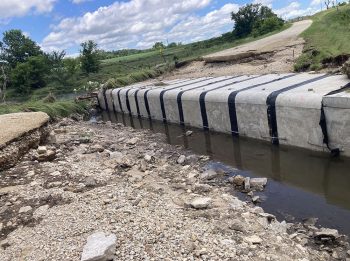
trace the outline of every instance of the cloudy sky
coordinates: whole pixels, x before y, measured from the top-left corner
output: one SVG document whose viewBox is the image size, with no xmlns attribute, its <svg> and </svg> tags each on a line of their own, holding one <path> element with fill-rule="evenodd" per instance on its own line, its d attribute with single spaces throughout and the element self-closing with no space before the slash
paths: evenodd
<svg viewBox="0 0 350 261">
<path fill-rule="evenodd" d="M 95 40 L 101 48 L 111 50 L 127 48 L 149 48 L 155 41 L 170 42 L 181 42 L 186 43 L 218 36 L 231 30 L 233 26 L 230 16 L 231 11 L 237 11 L 240 6 L 253 2 L 260 2 L 273 8 L 276 13 L 285 19 L 307 14 L 311 14 L 321 9 L 321 0 L 315 0 L 192 0 L 124 0 L 120 1 L 112 0 L 0 0 L 0 33 L 10 29 L 20 29 L 40 44 L 45 51 L 65 49 L 69 54 L 77 53 L 79 49 L 79 43 L 89 39 Z"/>
</svg>

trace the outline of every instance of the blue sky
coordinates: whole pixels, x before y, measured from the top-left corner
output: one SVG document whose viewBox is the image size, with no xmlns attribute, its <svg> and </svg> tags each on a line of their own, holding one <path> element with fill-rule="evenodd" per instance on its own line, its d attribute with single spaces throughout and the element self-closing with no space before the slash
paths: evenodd
<svg viewBox="0 0 350 261">
<path fill-rule="evenodd" d="M 259 2 L 269 6 L 279 15 L 286 19 L 307 14 L 311 14 L 321 9 L 321 0 L 287 0 L 283 1 L 275 0 L 182 0 L 126 0 L 122 1 L 108 0 L 0 0 L 0 33 L 10 29 L 20 29 L 41 45 L 45 51 L 58 50 L 64 50 L 73 55 L 79 52 L 79 43 L 89 39 L 95 40 L 101 48 L 111 50 L 126 48 L 147 48 L 157 41 L 181 42 L 185 43 L 210 38 L 219 35 L 232 29 L 233 24 L 230 18 L 230 12 L 237 11 L 240 6 L 248 3 Z"/>
</svg>

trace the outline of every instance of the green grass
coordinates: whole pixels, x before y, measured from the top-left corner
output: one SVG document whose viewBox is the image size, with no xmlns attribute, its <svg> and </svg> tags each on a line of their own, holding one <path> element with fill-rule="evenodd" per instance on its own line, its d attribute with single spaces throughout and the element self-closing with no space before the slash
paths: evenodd
<svg viewBox="0 0 350 261">
<path fill-rule="evenodd" d="M 77 103 L 74 101 L 58 101 L 51 103 L 46 103 L 42 101 L 30 101 L 30 102 L 11 104 L 0 104 L 0 114 L 4 114 L 20 112 L 34 112 L 41 111 L 46 113 L 53 119 L 63 117 L 67 117 L 75 113 L 82 114 L 86 112 L 88 108 L 88 104 L 84 102 Z"/>
<path fill-rule="evenodd" d="M 346 5 L 338 8 L 338 10 L 334 8 L 318 13 L 311 17 L 313 23 L 301 36 L 306 40 L 306 44 L 304 48 L 303 53 L 296 62 L 295 67 L 295 71 L 319 70 L 331 66 L 338 66 L 342 64 L 350 54 L 350 5 Z"/>
</svg>

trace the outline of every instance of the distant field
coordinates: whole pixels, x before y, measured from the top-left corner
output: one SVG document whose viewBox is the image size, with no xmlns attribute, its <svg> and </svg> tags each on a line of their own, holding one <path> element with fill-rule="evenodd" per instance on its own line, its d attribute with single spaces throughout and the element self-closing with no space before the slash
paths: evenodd
<svg viewBox="0 0 350 261">
<path fill-rule="evenodd" d="M 304 49 L 304 53 L 298 60 L 295 66 L 296 71 L 313 70 L 318 70 L 330 66 L 336 66 L 341 64 L 350 54 L 350 5 L 346 5 L 338 8 L 338 10 L 334 8 L 318 13 L 311 17 L 313 23 L 309 29 L 302 33 L 302 37 L 307 41 Z"/>
</svg>

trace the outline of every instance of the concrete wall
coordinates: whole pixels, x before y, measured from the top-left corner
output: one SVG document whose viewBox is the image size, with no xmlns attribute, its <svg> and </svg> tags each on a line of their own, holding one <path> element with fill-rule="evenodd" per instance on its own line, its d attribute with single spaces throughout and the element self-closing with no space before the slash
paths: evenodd
<svg viewBox="0 0 350 261">
<path fill-rule="evenodd" d="M 122 112 L 136 116 L 169 122 L 177 123 L 231 134 L 236 136 L 240 135 L 261 140 L 270 141 L 275 144 L 290 145 L 320 151 L 327 151 L 330 144 L 334 147 L 342 147 L 343 154 L 350 156 L 350 139 L 349 127 L 350 121 L 350 114 L 344 114 L 345 110 L 350 110 L 350 101 L 349 95 L 327 95 L 333 92 L 337 92 L 349 83 L 348 79 L 341 75 L 309 74 L 290 74 L 250 75 L 235 76 L 209 77 L 169 81 L 160 86 L 154 83 L 138 84 L 122 88 L 100 92 L 98 98 L 101 108 L 105 110 Z M 324 110 L 326 117 L 327 132 L 325 134 L 320 125 L 323 98 L 325 99 Z M 342 100 L 341 105 L 334 105 L 341 96 Z M 324 141 L 325 135 L 331 142 L 327 145 Z M 348 107 L 344 109 L 345 103 Z"/>
</svg>

